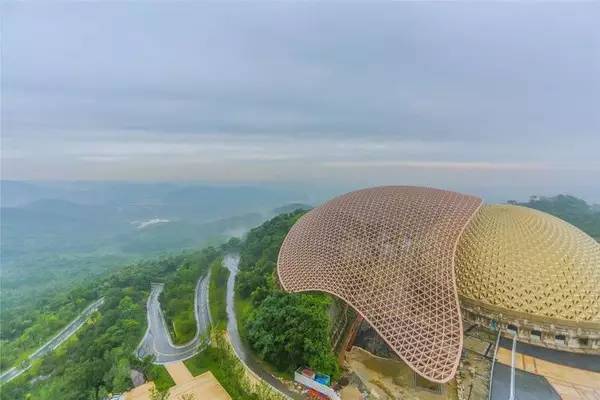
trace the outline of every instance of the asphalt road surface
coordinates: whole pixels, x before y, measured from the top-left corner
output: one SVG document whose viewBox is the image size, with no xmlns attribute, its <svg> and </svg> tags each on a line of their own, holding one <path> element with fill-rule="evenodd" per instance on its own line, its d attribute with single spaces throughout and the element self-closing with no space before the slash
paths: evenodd
<svg viewBox="0 0 600 400">
<path fill-rule="evenodd" d="M 521 342 L 517 342 L 516 351 L 520 353 L 558 364 L 594 372 L 600 372 L 600 355 L 576 353 L 541 347 Z M 506 338 L 501 338 L 499 344 L 502 347 L 509 349 L 512 347 L 512 342 Z"/>
<path fill-rule="evenodd" d="M 533 374 L 519 369 L 515 369 L 515 398 L 518 400 L 561 400 L 560 396 L 543 376 Z M 494 367 L 491 400 L 508 400 L 510 396 L 510 379 L 511 367 L 498 363 Z"/>
<path fill-rule="evenodd" d="M 207 333 L 210 325 L 208 303 L 208 288 L 209 276 L 200 278 L 196 286 L 195 295 L 195 315 L 197 324 L 195 337 L 189 342 L 183 345 L 175 345 L 172 341 L 159 301 L 159 296 L 163 289 L 164 284 L 153 284 L 151 290 L 147 303 L 147 310 L 148 328 L 137 350 L 137 355 L 141 358 L 151 355 L 155 357 L 154 364 L 163 364 L 172 362 L 185 360 L 194 356 L 199 350 L 201 336 Z"/>
<path fill-rule="evenodd" d="M 263 367 L 259 364 L 250 351 L 246 350 L 244 345 L 240 337 L 235 314 L 234 301 L 234 288 L 235 278 L 238 271 L 239 259 L 239 255 L 226 255 L 223 260 L 225 267 L 229 269 L 230 273 L 227 283 L 226 307 L 228 318 L 228 324 L 227 329 L 233 349 L 240 360 L 255 374 L 275 390 L 282 394 L 288 398 L 297 399 L 304 399 L 304 397 L 296 392 L 289 390 L 287 386 L 273 376 Z"/>
<path fill-rule="evenodd" d="M 79 315 L 57 334 L 34 352 L 28 358 L 29 361 L 33 361 L 44 356 L 58 347 L 65 341 L 73 335 L 76 331 L 80 329 L 90 316 L 93 313 L 99 309 L 104 302 L 104 298 L 100 298 L 100 299 L 91 304 L 82 311 Z M 17 377 L 30 368 L 31 364 L 27 363 L 19 368 L 11 368 L 0 375 L 0 382 L 7 382 Z"/>
</svg>

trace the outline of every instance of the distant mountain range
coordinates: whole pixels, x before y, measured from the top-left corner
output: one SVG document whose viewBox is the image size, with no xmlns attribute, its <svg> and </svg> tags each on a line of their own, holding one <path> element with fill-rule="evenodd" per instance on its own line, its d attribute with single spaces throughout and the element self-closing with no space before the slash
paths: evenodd
<svg viewBox="0 0 600 400">
<path fill-rule="evenodd" d="M 167 183 L 61 182 L 49 183 L 1 181 L 0 238 L 2 285 L 0 295 L 4 310 L 16 310 L 45 295 L 143 258 L 194 249 L 217 243 L 232 235 L 238 236 L 279 212 L 276 208 L 282 209 L 305 199 L 293 191 L 263 186 L 214 186 L 195 184 Z"/>
<path fill-rule="evenodd" d="M 198 219 L 211 219 L 258 210 L 267 210 L 290 202 L 303 200 L 303 195 L 289 190 L 264 186 L 240 185 L 213 185 L 172 183 L 79 182 L 28 182 L 3 180 L 1 184 L 1 193 L 2 207 L 23 207 L 41 200 L 60 200 L 82 205 L 92 205 L 118 208 L 120 212 L 134 215 L 158 213 L 168 213 Z"/>
<path fill-rule="evenodd" d="M 299 194 L 284 190 L 255 186 L 211 186 L 195 184 L 161 183 L 127 183 L 99 182 L 37 183 L 13 181 L 2 181 L 2 207 L 0 211 L 2 219 L 2 249 L 4 262 L 28 254 L 71 252 L 97 252 L 100 248 L 110 253 L 153 252 L 193 247 L 212 237 L 223 235 L 227 232 L 257 225 L 267 216 L 274 214 L 273 208 L 299 199 Z M 138 229 L 145 221 L 161 221 L 162 223 L 146 224 L 144 229 Z"/>
<path fill-rule="evenodd" d="M 216 186 L 196 184 L 168 183 L 61 182 L 49 183 L 1 181 L 0 210 L 2 287 L 0 292 L 4 309 L 16 309 L 31 300 L 74 283 L 103 273 L 126 263 L 161 254 L 200 248 L 223 240 L 230 235 L 238 236 L 272 216 L 297 210 L 312 208 L 306 197 L 293 191 L 265 186 Z M 538 209 L 560 217 L 600 240 L 600 205 L 593 206 L 580 199 L 565 194 L 553 197 L 532 197 L 529 202 L 513 203 Z"/>
</svg>

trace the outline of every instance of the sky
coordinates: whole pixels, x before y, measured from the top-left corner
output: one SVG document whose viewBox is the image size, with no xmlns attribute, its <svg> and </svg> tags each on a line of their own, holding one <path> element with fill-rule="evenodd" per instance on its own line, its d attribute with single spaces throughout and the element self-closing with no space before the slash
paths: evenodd
<svg viewBox="0 0 600 400">
<path fill-rule="evenodd" d="M 572 193 L 600 202 L 600 24 L 600 2 L 415 3 L 205 2 L 2 2 L 1 11 L 2 178 L 26 180 L 114 180 L 290 183 L 358 187 L 385 184 L 412 184 L 438 187 L 508 198 L 538 194 Z"/>
</svg>

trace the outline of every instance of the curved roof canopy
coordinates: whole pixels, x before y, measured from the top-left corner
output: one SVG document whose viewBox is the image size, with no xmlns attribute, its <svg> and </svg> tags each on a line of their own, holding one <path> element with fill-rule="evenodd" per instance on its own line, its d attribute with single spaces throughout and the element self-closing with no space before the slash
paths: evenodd
<svg viewBox="0 0 600 400">
<path fill-rule="evenodd" d="M 454 272 L 454 255 L 460 235 L 482 203 L 479 198 L 448 191 L 419 187 L 389 186 L 361 190 L 340 196 L 305 214 L 290 230 L 280 250 L 277 270 L 280 282 L 285 290 L 294 292 L 309 291 L 323 291 L 335 295 L 348 303 L 365 318 L 396 353 L 415 371 L 429 380 L 442 383 L 450 380 L 456 372 L 462 349 L 462 324 Z"/>
<path fill-rule="evenodd" d="M 543 212 L 515 205 L 484 205 L 468 226 L 460 240 L 456 256 L 456 269 L 459 293 L 466 298 L 511 311 L 542 317 L 579 322 L 600 322 L 600 245 L 592 238 L 569 223 Z"/>
</svg>

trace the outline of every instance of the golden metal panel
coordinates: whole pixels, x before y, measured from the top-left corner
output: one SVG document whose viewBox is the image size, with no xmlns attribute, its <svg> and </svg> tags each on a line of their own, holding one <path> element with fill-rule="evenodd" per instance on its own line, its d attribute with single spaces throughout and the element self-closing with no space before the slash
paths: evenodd
<svg viewBox="0 0 600 400">
<path fill-rule="evenodd" d="M 336 198 L 304 215 L 290 230 L 280 250 L 277 269 L 279 280 L 285 290 L 294 292 L 309 291 L 324 291 L 339 297 L 354 307 L 400 357 L 412 368 L 427 379 L 437 382 L 446 382 L 453 377 L 458 366 L 462 348 L 462 324 L 454 273 L 454 254 L 461 233 L 482 202 L 479 198 L 443 190 L 415 187 L 389 186 L 356 191 Z"/>
<path fill-rule="evenodd" d="M 561 320 L 600 322 L 600 244 L 582 231 L 562 220 L 540 211 L 513 205 L 484 205 L 475 216 L 461 237 L 456 253 L 456 270 L 459 293 L 464 297 L 515 312 Z"/>
</svg>

